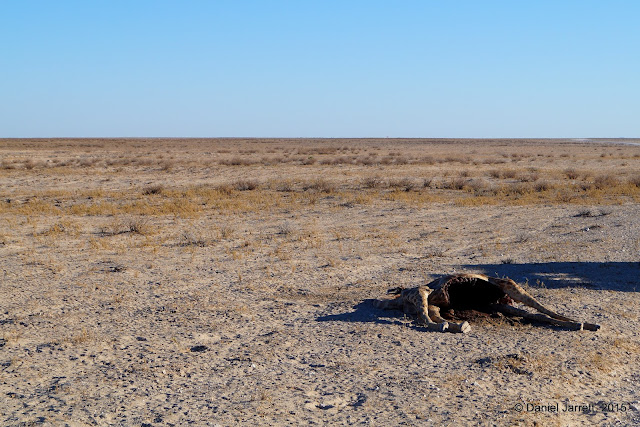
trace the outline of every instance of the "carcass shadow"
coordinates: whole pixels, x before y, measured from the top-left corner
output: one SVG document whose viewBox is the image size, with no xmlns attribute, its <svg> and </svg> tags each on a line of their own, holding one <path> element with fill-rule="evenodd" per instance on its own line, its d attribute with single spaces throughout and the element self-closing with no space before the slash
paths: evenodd
<svg viewBox="0 0 640 427">
<path fill-rule="evenodd" d="M 400 310 L 385 310 L 374 306 L 375 299 L 367 299 L 352 307 L 353 311 L 346 312 L 335 314 L 322 315 L 317 317 L 315 321 L 322 322 L 338 322 L 361 323 L 373 323 L 387 325 L 399 325 L 411 329 L 419 331 L 429 331 L 426 327 L 416 324 L 413 317 L 407 316 Z"/>
<path fill-rule="evenodd" d="M 462 266 L 462 273 L 466 269 L 484 274 L 489 276 L 508 277 L 520 283 L 527 283 L 532 286 L 539 286 L 549 288 L 579 287 L 597 290 L 608 290 L 624 292 L 635 292 L 640 289 L 640 262 L 548 262 L 546 263 L 528 263 L 518 264 L 514 263 L 496 264 L 468 264 Z"/>
<path fill-rule="evenodd" d="M 316 320 L 320 322 L 335 321 L 368 323 L 391 324 L 400 324 L 403 322 L 388 319 L 389 317 L 402 312 L 398 310 L 393 311 L 380 309 L 374 306 L 375 299 L 367 299 L 353 306 L 353 311 L 336 314 L 330 314 L 317 317 Z"/>
</svg>

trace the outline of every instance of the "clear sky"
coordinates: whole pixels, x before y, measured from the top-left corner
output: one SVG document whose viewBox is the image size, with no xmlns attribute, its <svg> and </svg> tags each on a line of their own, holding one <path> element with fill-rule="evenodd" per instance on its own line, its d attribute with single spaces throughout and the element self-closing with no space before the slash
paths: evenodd
<svg viewBox="0 0 640 427">
<path fill-rule="evenodd" d="M 640 137 L 640 1 L 590 0 L 563 1 L 419 0 L 319 0 L 207 1 L 115 0 L 0 0 L 0 137 L 475 137 Z"/>
</svg>

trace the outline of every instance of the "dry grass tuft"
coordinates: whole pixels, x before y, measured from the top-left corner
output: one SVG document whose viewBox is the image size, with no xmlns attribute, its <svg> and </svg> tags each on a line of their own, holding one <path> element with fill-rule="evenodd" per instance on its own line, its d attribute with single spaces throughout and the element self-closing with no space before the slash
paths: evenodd
<svg viewBox="0 0 640 427">
<path fill-rule="evenodd" d="M 574 169 L 573 168 L 569 168 L 564 170 L 564 173 L 568 179 L 574 180 L 578 178 L 580 174 Z"/>
<path fill-rule="evenodd" d="M 259 186 L 258 182 L 254 180 L 240 180 L 235 182 L 232 186 L 236 191 L 248 191 L 257 189 Z"/>
<path fill-rule="evenodd" d="M 631 177 L 628 179 L 628 183 L 636 187 L 639 187 L 640 189 L 640 175 L 636 175 L 636 176 Z"/>
<path fill-rule="evenodd" d="M 180 237 L 179 246 L 191 246 L 204 247 L 208 246 L 208 241 L 201 236 L 197 236 L 195 232 L 191 230 L 187 230 L 182 233 Z"/>
<path fill-rule="evenodd" d="M 617 186 L 619 183 L 618 179 L 614 175 L 608 174 L 603 174 L 595 177 L 593 184 L 594 184 L 595 188 L 600 189 L 605 189 Z"/>
<path fill-rule="evenodd" d="M 370 189 L 382 187 L 384 185 L 384 181 L 378 176 L 373 176 L 375 177 L 367 177 L 362 180 L 362 187 Z"/>
<path fill-rule="evenodd" d="M 313 181 L 303 185 L 303 190 L 306 191 L 311 190 L 316 192 L 327 193 L 335 192 L 336 188 L 334 184 L 323 179 L 317 179 Z"/>
<path fill-rule="evenodd" d="M 281 192 L 293 192 L 294 190 L 294 185 L 293 181 L 289 180 L 284 180 L 276 183 L 272 186 L 276 191 Z"/>
<path fill-rule="evenodd" d="M 446 189 L 457 190 L 461 190 L 465 188 L 465 184 L 468 183 L 466 179 L 462 177 L 458 177 L 442 182 L 441 187 L 441 188 Z"/>
<path fill-rule="evenodd" d="M 164 190 L 164 186 L 160 184 L 156 185 L 150 186 L 144 188 L 142 194 L 145 195 L 149 195 L 162 194 L 163 190 Z"/>
<path fill-rule="evenodd" d="M 415 186 L 416 185 L 414 181 L 413 181 L 409 178 L 402 178 L 398 179 L 393 179 L 389 181 L 389 187 L 393 189 L 405 191 L 411 191 Z"/>
<path fill-rule="evenodd" d="M 533 187 L 534 191 L 539 192 L 549 191 L 553 187 L 551 183 L 547 181 L 540 181 L 535 183 Z"/>
<path fill-rule="evenodd" d="M 129 233 L 134 234 L 147 235 L 152 233 L 152 228 L 149 223 L 148 219 L 140 217 L 140 218 L 129 217 L 115 220 L 110 224 L 100 228 L 100 234 L 105 235 L 114 235 L 127 234 Z"/>
</svg>

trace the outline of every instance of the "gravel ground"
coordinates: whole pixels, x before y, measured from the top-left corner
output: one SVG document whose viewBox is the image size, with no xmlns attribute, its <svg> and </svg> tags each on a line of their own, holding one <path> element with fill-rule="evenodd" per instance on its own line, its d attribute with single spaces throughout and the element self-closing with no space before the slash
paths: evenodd
<svg viewBox="0 0 640 427">
<path fill-rule="evenodd" d="M 416 204 L 381 198 L 367 203 L 346 203 L 341 194 L 320 194 L 311 203 L 234 211 L 210 210 L 197 215 L 151 215 L 142 219 L 126 214 L 67 215 L 46 211 L 25 215 L 6 210 L 2 212 L 0 304 L 0 423 L 4 425 L 299 425 L 304 424 L 447 425 L 629 425 L 640 422 L 640 335 L 638 331 L 640 254 L 640 205 L 636 202 L 510 206 L 460 206 L 451 202 Z M 414 286 L 453 272 L 476 272 L 513 278 L 546 305 L 567 316 L 602 325 L 600 332 L 570 331 L 551 326 L 494 318 L 476 321 L 468 334 L 435 333 L 420 328 L 401 312 L 378 310 L 372 302 L 392 286 Z M 36 171 L 3 173 L 0 181 L 14 184 L 1 196 L 21 199 L 36 191 L 92 186 L 104 176 L 52 175 Z M 188 170 L 181 169 L 145 182 L 180 185 L 189 178 Z M 121 189 L 141 177 L 119 172 L 102 186 Z"/>
</svg>

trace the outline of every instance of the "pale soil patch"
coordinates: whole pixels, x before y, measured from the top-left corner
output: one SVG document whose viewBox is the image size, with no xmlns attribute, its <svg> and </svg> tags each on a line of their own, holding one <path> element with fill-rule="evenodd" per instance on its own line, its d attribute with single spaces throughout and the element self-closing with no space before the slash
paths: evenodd
<svg viewBox="0 0 640 427">
<path fill-rule="evenodd" d="M 263 424 L 484 425 L 542 425 L 627 424 L 638 422 L 640 342 L 638 331 L 640 229 L 637 187 L 626 183 L 640 171 L 640 147 L 561 141 L 176 141 L 138 140 L 118 142 L 96 141 L 1 141 L 0 204 L 1 309 L 0 314 L 0 421 L 7 426 L 23 423 L 80 424 Z M 394 286 L 415 286 L 452 271 L 506 275 L 521 283 L 546 305 L 566 315 L 603 325 L 601 332 L 575 332 L 496 319 L 475 323 L 467 335 L 430 333 L 416 327 L 399 312 L 377 310 L 370 301 Z M 613 170 L 615 180 L 601 189 L 573 190 L 565 202 L 554 192 L 485 193 L 439 185 L 451 178 L 481 178 L 498 186 L 548 180 L 558 192 L 566 185 L 591 184 Z M 548 412 L 556 404 L 561 412 L 566 404 L 595 405 L 588 413 Z M 407 161 L 365 164 L 369 153 Z M 288 155 L 298 160 L 271 163 L 259 159 Z M 233 165 L 235 157 L 257 159 L 255 163 Z M 534 181 L 517 173 L 540 174 Z M 339 156 L 358 156 L 351 164 Z M 64 165 L 46 166 L 58 158 Z"/>
</svg>

